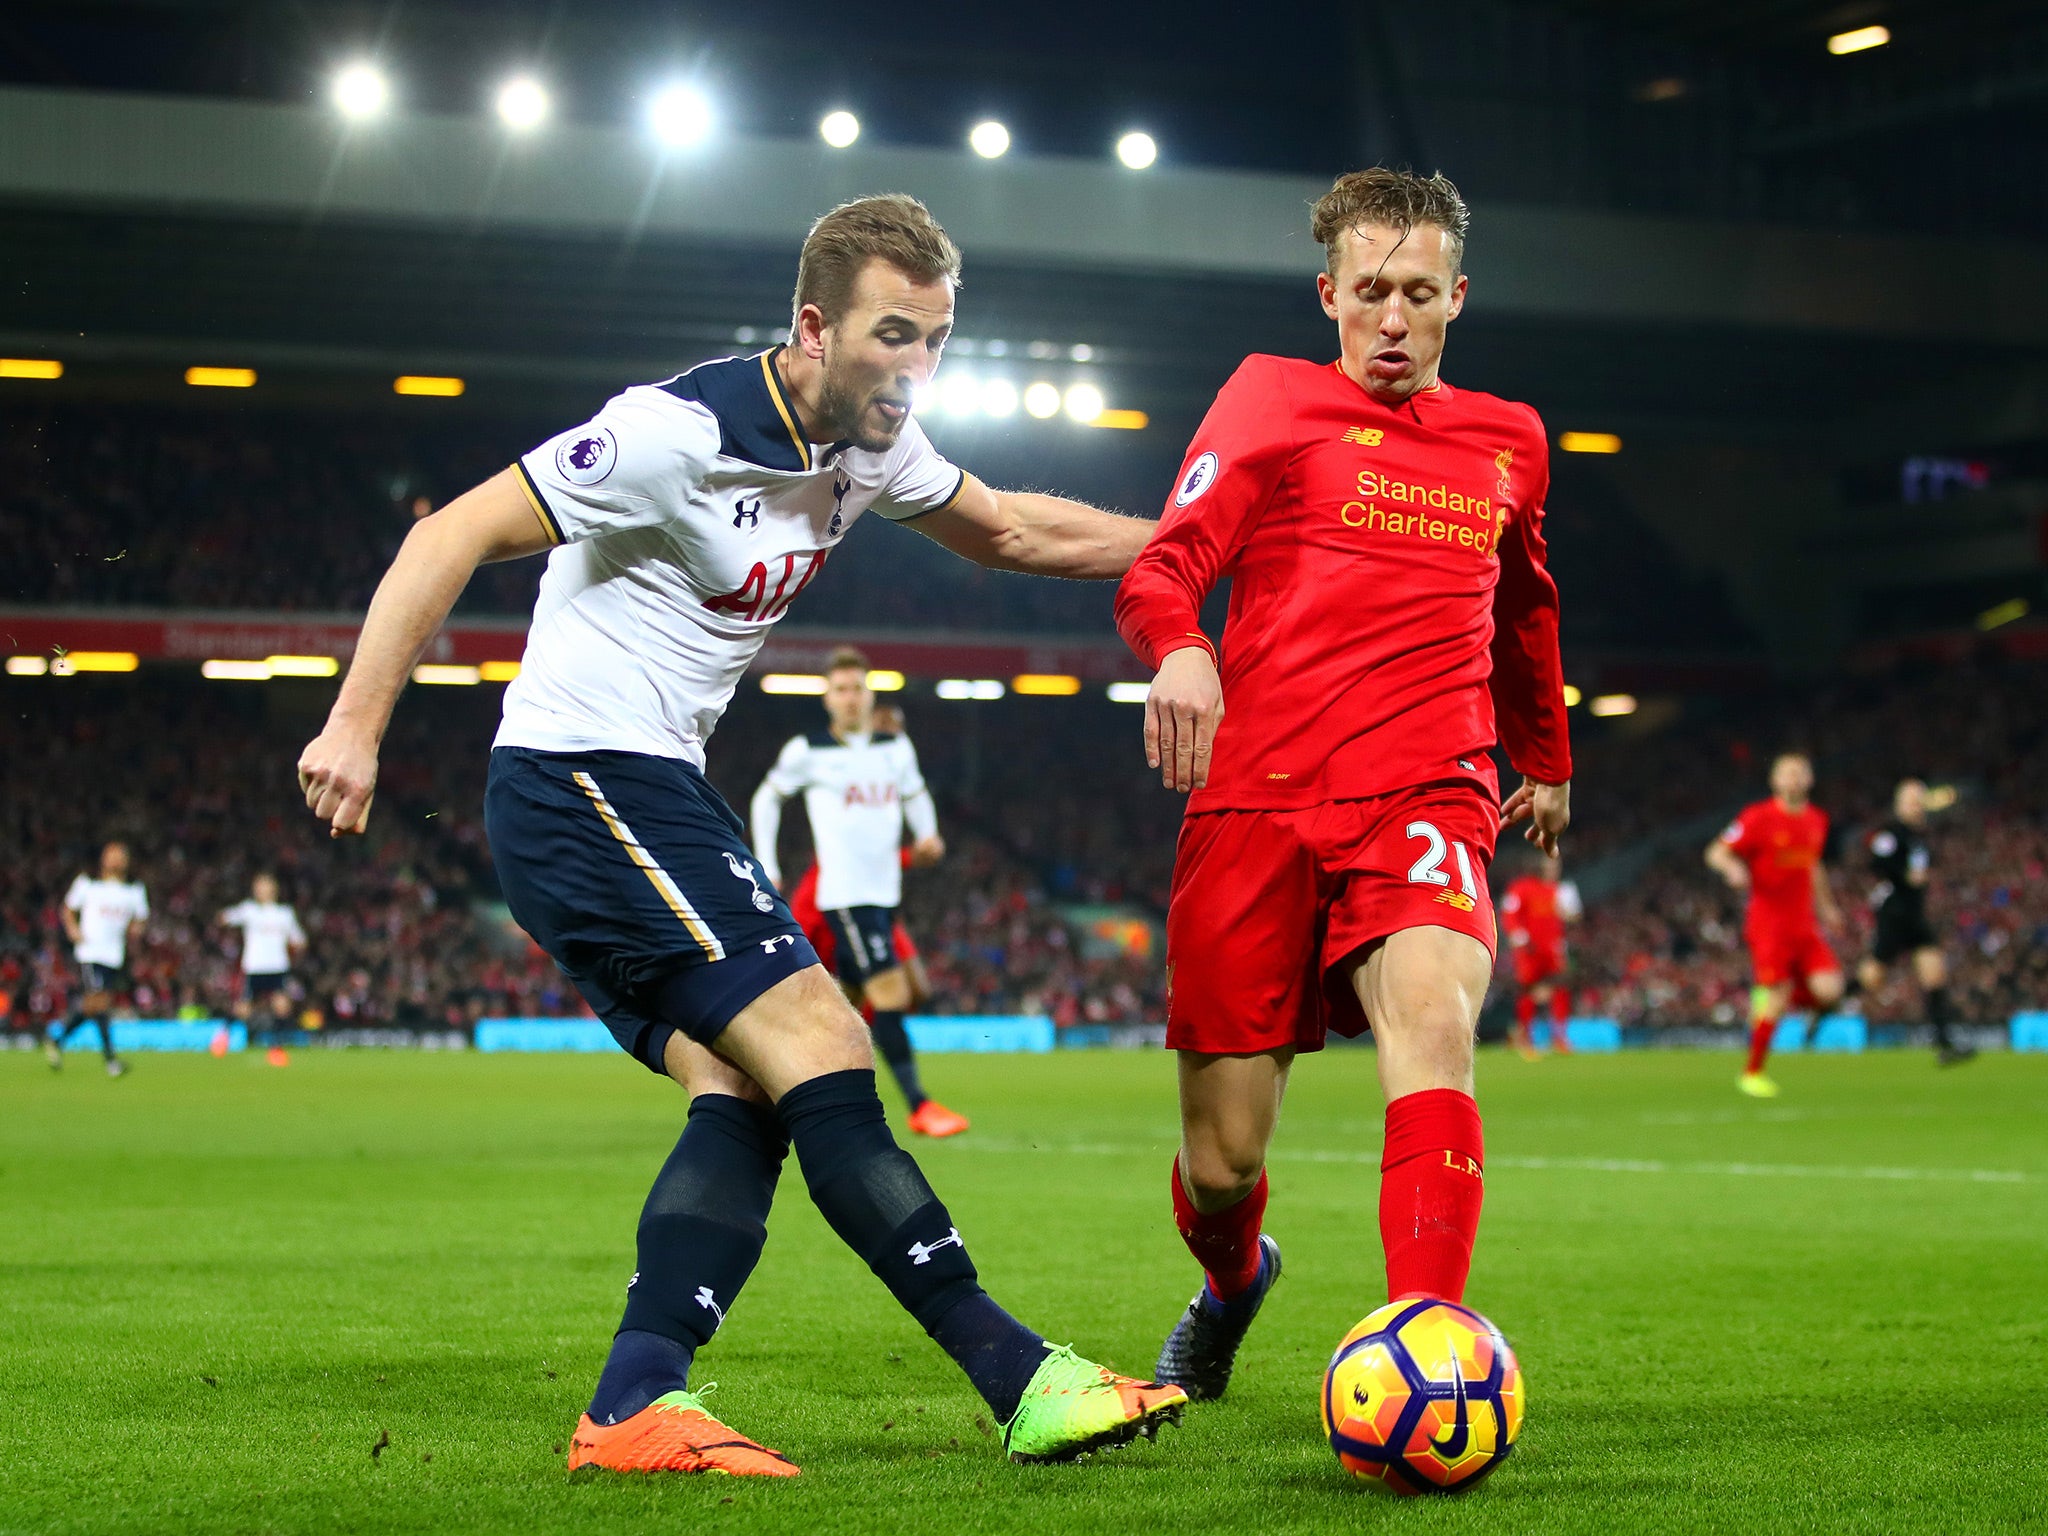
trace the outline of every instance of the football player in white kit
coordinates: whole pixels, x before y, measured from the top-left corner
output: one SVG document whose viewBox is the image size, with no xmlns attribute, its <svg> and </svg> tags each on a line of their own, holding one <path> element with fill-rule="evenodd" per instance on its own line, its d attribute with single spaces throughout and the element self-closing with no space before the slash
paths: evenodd
<svg viewBox="0 0 2048 1536">
<path fill-rule="evenodd" d="M 877 730 L 867 656 L 853 647 L 841 647 L 827 661 L 825 703 L 829 728 L 791 738 L 751 800 L 751 825 L 755 855 L 778 888 L 784 887 L 777 848 L 783 801 L 803 794 L 817 863 L 816 902 L 841 984 L 870 1011 L 873 1040 L 906 1097 L 912 1131 L 941 1138 L 968 1130 L 968 1120 L 925 1094 L 903 1017 L 912 1004 L 912 980 L 895 947 L 896 910 L 901 901 L 903 831 L 909 824 L 915 862 L 925 866 L 945 856 L 934 803 L 907 735 Z"/>
<path fill-rule="evenodd" d="M 265 871 L 253 878 L 250 897 L 220 913 L 219 924 L 241 930 L 243 991 L 237 1010 L 267 1048 L 268 1064 L 282 1067 L 290 1062 L 279 1038 L 292 1004 L 290 991 L 292 960 L 306 947 L 306 937 L 293 906 L 280 902 L 277 878 Z"/>
<path fill-rule="evenodd" d="M 986 567 L 1074 578 L 1116 579 L 1132 564 L 1153 526 L 1057 497 L 995 491 L 940 457 L 910 414 L 951 332 L 960 253 L 920 203 L 898 194 L 843 204 L 814 223 L 800 257 L 790 343 L 618 394 L 600 413 L 414 525 L 373 599 L 351 668 L 325 726 L 298 763 L 305 800 L 336 836 L 362 831 L 372 804 L 380 739 L 414 663 L 478 564 L 553 549 L 491 760 L 485 821 L 512 914 L 561 965 L 625 1049 L 692 1095 L 687 1124 L 644 1205 L 624 1316 L 590 1404 L 571 1439 L 570 1468 L 792 1476 L 793 1464 L 714 1420 L 686 1384 L 695 1351 L 711 1339 L 758 1260 L 779 1169 L 791 1144 L 819 1211 L 971 1380 L 1001 1422 L 1011 1458 L 1060 1461 L 1151 1433 L 1181 1413 L 1182 1390 L 1119 1376 L 1037 1336 L 989 1298 L 947 1209 L 889 1131 L 877 1093 L 869 1035 L 754 858 L 741 823 L 703 778 L 704 745 L 772 626 L 869 508 Z"/>
<path fill-rule="evenodd" d="M 116 1053 L 110 1017 L 116 996 L 127 990 L 127 951 L 130 943 L 139 940 L 150 910 L 144 886 L 129 880 L 130 860 L 127 845 L 113 840 L 102 848 L 97 877 L 79 873 L 68 890 L 59 913 L 80 970 L 80 992 L 67 1019 L 51 1026 L 45 1041 L 45 1055 L 53 1069 L 62 1069 L 62 1046 L 76 1027 L 89 1019 L 97 1025 L 108 1076 L 120 1077 L 127 1069 Z"/>
</svg>

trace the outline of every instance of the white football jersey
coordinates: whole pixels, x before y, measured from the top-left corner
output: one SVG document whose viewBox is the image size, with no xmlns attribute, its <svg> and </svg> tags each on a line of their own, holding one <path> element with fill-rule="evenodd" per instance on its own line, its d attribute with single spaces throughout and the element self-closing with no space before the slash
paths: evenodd
<svg viewBox="0 0 2048 1536">
<path fill-rule="evenodd" d="M 221 922 L 242 930 L 241 968 L 245 975 L 280 975 L 290 971 L 290 948 L 307 942 L 294 909 L 287 904 L 258 902 L 252 898 L 243 901 L 223 912 Z"/>
<path fill-rule="evenodd" d="M 936 811 L 908 737 L 891 734 L 838 736 L 824 730 L 790 739 L 752 800 L 752 827 L 755 853 L 773 881 L 781 885 L 777 848 L 782 801 L 803 794 L 818 865 L 817 902 L 820 910 L 831 911 L 860 906 L 897 907 L 901 900 L 901 846 L 905 820 L 919 839 L 937 834 Z"/>
<path fill-rule="evenodd" d="M 79 874 L 68 889 L 63 905 L 77 914 L 82 937 L 74 949 L 77 961 L 119 970 L 125 966 L 128 930 L 131 922 L 148 919 L 149 907 L 145 889 L 140 883 L 103 879 Z"/>
<path fill-rule="evenodd" d="M 630 387 L 587 424 L 555 438 L 520 459 L 515 469 L 557 549 L 548 558 L 519 676 L 508 686 L 496 744 L 556 751 L 617 750 L 685 760 L 702 769 L 706 742 L 767 635 L 865 509 L 899 522 L 951 506 L 965 488 L 966 475 L 939 455 L 913 419 L 888 453 L 804 442 L 774 363 L 780 348 L 749 358 L 709 362 L 663 384 Z"/>
</svg>

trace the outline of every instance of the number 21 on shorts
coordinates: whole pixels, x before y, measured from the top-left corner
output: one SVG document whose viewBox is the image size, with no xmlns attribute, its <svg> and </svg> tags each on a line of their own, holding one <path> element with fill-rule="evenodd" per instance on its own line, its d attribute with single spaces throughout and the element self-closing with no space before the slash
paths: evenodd
<svg viewBox="0 0 2048 1536">
<path fill-rule="evenodd" d="M 1454 856 L 1458 872 L 1460 891 L 1456 895 L 1447 890 L 1438 899 L 1455 904 L 1468 911 L 1475 909 L 1479 894 L 1470 852 L 1464 841 L 1446 838 L 1433 823 L 1418 820 L 1409 823 L 1404 830 L 1407 838 L 1424 842 L 1426 846 L 1421 856 L 1415 860 L 1408 873 L 1409 882 L 1449 888 L 1451 875 L 1442 867 L 1447 854 Z"/>
</svg>

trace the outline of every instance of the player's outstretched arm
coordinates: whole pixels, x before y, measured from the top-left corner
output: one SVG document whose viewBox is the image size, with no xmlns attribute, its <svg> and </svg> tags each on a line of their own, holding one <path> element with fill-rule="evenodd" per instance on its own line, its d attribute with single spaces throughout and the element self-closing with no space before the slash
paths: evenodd
<svg viewBox="0 0 2048 1536">
<path fill-rule="evenodd" d="M 994 490 L 970 475 L 952 505 L 919 517 L 909 524 L 957 555 L 990 569 L 1080 579 L 1119 579 L 1127 571 L 1157 526 L 1151 521 L 1108 512 L 1083 503 L 1052 495 Z"/>
<path fill-rule="evenodd" d="M 398 696 L 422 651 L 479 565 L 540 552 L 552 542 L 513 470 L 508 468 L 413 526 L 373 597 L 351 666 L 323 730 L 303 752 L 298 764 L 299 782 L 310 810 L 338 836 L 364 831 L 376 782 L 378 750 Z"/>
</svg>

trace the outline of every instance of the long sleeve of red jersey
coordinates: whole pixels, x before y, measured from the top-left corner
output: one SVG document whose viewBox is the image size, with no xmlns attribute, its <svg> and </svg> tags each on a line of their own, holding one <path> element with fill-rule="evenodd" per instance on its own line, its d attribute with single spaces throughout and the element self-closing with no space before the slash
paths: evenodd
<svg viewBox="0 0 2048 1536">
<path fill-rule="evenodd" d="M 1500 572 L 1494 599 L 1491 689 L 1500 739 L 1515 770 L 1541 784 L 1562 784 L 1570 780 L 1572 769 L 1559 637 L 1559 593 L 1546 565 L 1546 546 L 1540 525 L 1549 487 L 1548 443 L 1539 420 L 1535 437 L 1543 457 L 1529 516 L 1514 518 L 1499 548 Z"/>
<path fill-rule="evenodd" d="M 1114 608 L 1118 631 L 1141 661 L 1154 670 L 1171 651 L 1199 644 L 1215 655 L 1216 645 L 1200 630 L 1199 609 L 1267 509 L 1285 473 L 1291 449 L 1292 418 L 1284 380 L 1274 358 L 1258 355 L 1247 358 L 1221 389 L 1191 444 L 1159 528 L 1121 583 Z"/>
</svg>

